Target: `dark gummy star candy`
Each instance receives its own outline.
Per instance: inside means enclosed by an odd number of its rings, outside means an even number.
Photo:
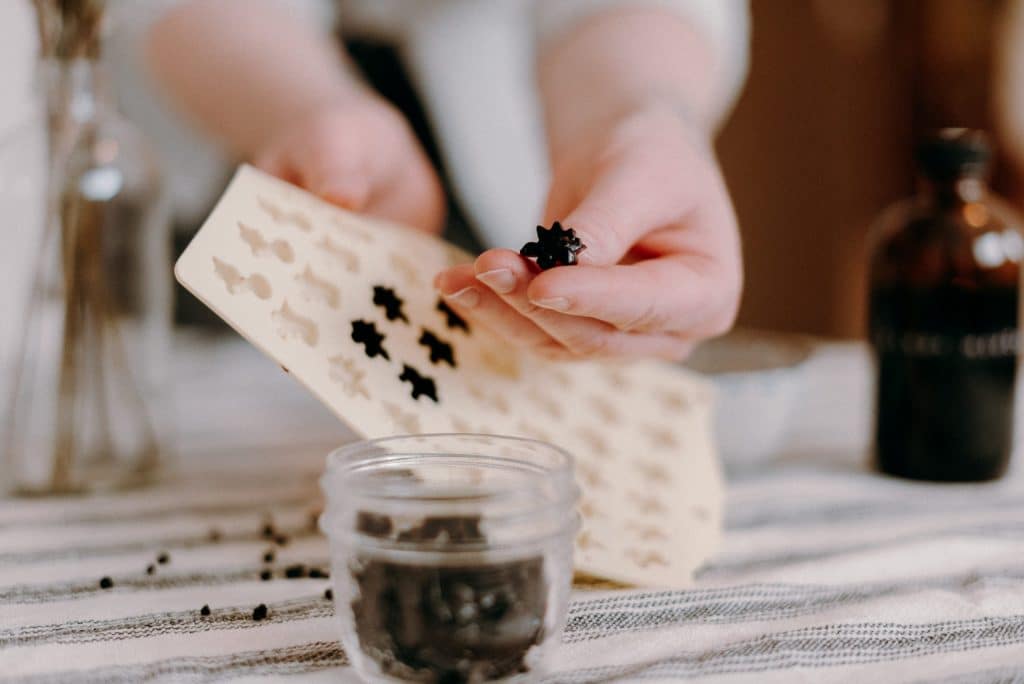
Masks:
[[[266,618],[268,614],[268,609],[266,605],[261,603],[255,608],[253,612],[252,617],[254,621],[260,621]]]
[[[373,358],[377,356],[381,356],[385,359],[390,360],[390,356],[386,350],[382,345],[385,335],[377,331],[375,323],[366,321],[360,319],[352,322],[352,331],[351,336],[354,341],[364,345],[365,352],[368,357]]]
[[[587,248],[576,235],[575,230],[571,228],[563,228],[559,221],[555,221],[550,229],[538,225],[536,229],[538,240],[534,242],[527,242],[520,251],[521,256],[535,259],[538,266],[543,270],[564,265],[574,265],[578,263],[578,254]]]
[[[442,539],[448,542],[474,542],[483,541],[484,537],[480,529],[480,518],[476,516],[441,516],[425,518],[420,525],[404,530],[398,534],[398,541],[430,542]]]
[[[104,576],[106,577],[101,578],[99,584],[100,588],[105,589],[109,589],[113,587],[113,581],[110,577]]]
[[[428,347],[430,351],[430,359],[433,365],[443,361],[453,368],[456,367],[453,350],[451,345],[438,338],[435,334],[425,328],[422,334],[418,341],[420,345]]]
[[[203,605],[199,613],[203,616],[208,616],[211,614],[211,610],[208,604],[207,605]]]
[[[373,304],[382,307],[388,320],[391,321],[398,319],[408,322],[408,319],[402,309],[404,303],[402,299],[398,297],[393,289],[377,285],[379,286],[374,286]]]
[[[404,365],[403,370],[399,377],[401,381],[411,383],[412,387],[411,395],[414,400],[422,396],[426,396],[433,400],[437,404],[439,401],[435,383],[433,379],[422,375],[415,369],[408,365]]]
[[[365,511],[359,511],[357,515],[356,524],[356,529],[361,533],[376,537],[386,537],[391,533],[393,525],[392,519],[388,516],[375,514]]]
[[[439,299],[437,304],[436,309],[446,316],[446,324],[449,329],[461,328],[464,332],[469,333],[470,329],[468,323],[453,310],[443,299]]]

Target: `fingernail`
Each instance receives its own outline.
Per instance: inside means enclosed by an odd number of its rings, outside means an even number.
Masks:
[[[510,293],[516,287],[516,276],[508,269],[498,269],[486,272],[477,275],[476,278],[484,283],[494,291],[500,294]]]
[[[533,304],[539,307],[560,312],[568,311],[570,307],[570,303],[568,299],[561,297],[555,297],[553,298],[540,299],[532,301]]]
[[[476,307],[480,300],[480,294],[474,287],[467,287],[454,293],[445,295],[444,297],[453,301],[459,305],[468,308]]]

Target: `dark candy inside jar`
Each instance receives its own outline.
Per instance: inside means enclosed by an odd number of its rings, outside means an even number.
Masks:
[[[479,682],[532,680],[544,671],[544,665],[563,628],[571,578],[572,540],[577,528],[571,458],[552,446],[528,440],[472,435],[444,435],[386,439],[353,445],[332,454],[323,484],[329,503],[320,524],[331,539],[333,574],[343,643],[361,676],[371,681]]]

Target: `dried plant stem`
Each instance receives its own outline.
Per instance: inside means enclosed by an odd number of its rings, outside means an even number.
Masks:
[[[110,401],[117,401],[129,411],[120,418],[130,418],[131,427],[140,430],[145,459],[130,458],[145,465],[155,457],[157,438],[140,392],[126,360],[107,270],[103,262],[104,226],[104,205],[81,196],[72,178],[68,178],[63,190],[61,203],[62,253],[66,292],[65,328],[60,367],[58,433],[51,482],[53,489],[66,492],[72,485],[74,464],[88,458],[93,466],[116,461],[115,430],[130,427],[113,425],[115,413],[110,410]],[[96,443],[90,446],[81,442],[82,412],[90,408],[82,403],[90,393],[94,396]],[[86,392],[80,384],[91,370],[93,393]]]
[[[156,433],[131,370],[121,336],[119,303],[109,279],[113,275],[105,258],[111,201],[91,199],[81,193],[73,165],[79,152],[92,149],[97,132],[90,123],[75,119],[72,100],[92,84],[81,79],[99,54],[105,0],[32,0],[36,10],[42,60],[40,74],[45,79],[48,171],[45,237],[41,259],[30,301],[33,307],[45,307],[56,286],[46,268],[47,245],[56,249],[60,271],[62,335],[59,350],[51,454],[38,453],[35,457],[51,459],[48,488],[52,492],[68,492],[80,484],[82,466],[98,467],[94,474],[106,478],[110,465],[123,459],[144,468],[153,464],[157,451]],[[19,368],[15,385],[33,381],[31,369]],[[31,320],[23,334],[23,350],[33,341]],[[116,439],[122,429],[131,436],[126,440]],[[13,411],[12,420],[18,420],[19,412]],[[24,449],[29,445],[17,444],[13,448]],[[118,454],[119,448],[133,453]]]

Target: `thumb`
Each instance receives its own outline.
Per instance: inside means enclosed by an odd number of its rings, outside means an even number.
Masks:
[[[627,160],[611,167],[596,176],[576,199],[569,193],[553,185],[546,216],[549,223],[559,219],[565,227],[574,229],[587,249],[580,256],[581,264],[608,265],[618,263],[638,240],[654,229],[668,225],[678,219],[671,212],[675,204],[669,202],[648,170],[635,162]]]
[[[313,165],[302,174],[302,184],[306,189],[332,204],[355,211],[360,211],[366,208],[370,200],[372,192],[371,182],[367,173],[351,164],[337,163],[322,163]]]

